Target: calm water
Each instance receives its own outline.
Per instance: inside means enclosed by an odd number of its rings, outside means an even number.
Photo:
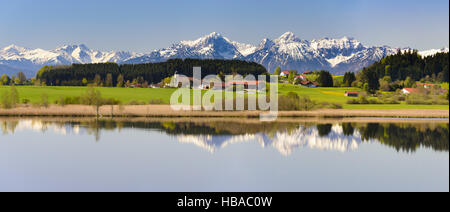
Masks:
[[[140,119],[124,121],[99,120],[4,119],[0,119],[0,191],[449,191],[449,122],[432,120],[427,123],[421,120],[376,123],[376,120],[343,122],[322,120],[311,122],[282,121],[274,123],[261,123],[256,120],[216,120],[212,119],[194,120],[171,119],[161,120]]]

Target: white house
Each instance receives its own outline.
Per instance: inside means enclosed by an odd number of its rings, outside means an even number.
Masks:
[[[288,77],[290,72],[288,71],[282,71],[280,74],[281,77]]]

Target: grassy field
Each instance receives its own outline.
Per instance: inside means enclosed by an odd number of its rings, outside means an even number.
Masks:
[[[134,100],[139,101],[149,102],[151,100],[163,100],[163,103],[168,104],[170,99],[171,94],[176,90],[174,89],[157,89],[127,88],[119,88],[99,87],[95,89],[97,89],[100,91],[103,98],[114,98],[126,103]],[[53,102],[61,97],[73,97],[80,96],[86,91],[86,87],[56,87],[20,86],[16,86],[19,93],[20,99],[28,99],[31,103],[40,101],[42,94],[47,94],[49,102],[53,103]],[[5,90],[10,88],[7,86],[0,86],[0,94]]]
[[[294,92],[299,94],[308,96],[313,100],[320,102],[338,103],[343,105],[344,109],[449,109],[449,105],[408,105],[404,104],[392,105],[348,105],[346,103],[349,98],[344,96],[345,91],[360,91],[356,88],[309,88],[297,86],[289,84],[279,84],[279,95],[287,94],[289,92]],[[119,100],[124,103],[127,103],[131,101],[138,101],[147,103],[151,100],[161,100],[163,104],[168,104],[170,101],[170,95],[177,89],[154,89],[132,88],[115,88],[99,87],[98,89],[104,98],[114,98]],[[74,97],[82,95],[85,91],[87,87],[47,87],[25,86],[18,86],[17,88],[21,101],[24,99],[28,99],[31,103],[35,102],[39,102],[43,93],[47,93],[49,102],[52,103],[62,97]],[[8,86],[0,86],[0,96],[5,90],[10,89]]]

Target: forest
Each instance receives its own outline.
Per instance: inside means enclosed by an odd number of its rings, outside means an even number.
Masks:
[[[374,72],[379,79],[388,76],[394,81],[399,80],[404,80],[410,76],[413,80],[418,81],[428,76],[439,82],[449,82],[449,53],[439,53],[435,55],[422,58],[415,49],[414,51],[399,52],[394,55],[388,56],[362,70],[363,75],[370,75],[369,72]]]
[[[138,83],[147,83],[151,84],[160,82],[167,77],[173,76],[175,72],[188,76],[192,76],[193,67],[202,67],[202,77],[209,75],[222,75],[237,74],[244,75],[253,74],[255,76],[268,73],[265,67],[256,63],[237,60],[225,60],[209,59],[205,60],[195,59],[171,59],[166,62],[156,63],[134,64],[127,64],[119,65],[115,63],[83,64],[74,64],[66,66],[45,66],[39,70],[36,76],[36,80],[40,85],[55,86],[82,86],[93,83],[93,84],[107,86],[116,86],[122,84],[127,81],[138,81]]]

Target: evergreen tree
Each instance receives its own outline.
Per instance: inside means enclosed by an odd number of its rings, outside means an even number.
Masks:
[[[367,87],[365,88],[367,92],[372,93],[372,94],[377,92],[376,91],[379,89],[380,84],[379,83],[379,79],[377,73],[373,71],[370,71],[366,73],[366,79]]]
[[[428,76],[432,81],[445,82],[449,81],[448,75],[449,71],[449,53],[439,53],[435,55],[426,57],[424,58],[418,54],[417,49],[412,51],[407,51],[403,52],[399,51],[397,54],[388,56],[373,64],[361,71],[371,71],[375,72],[379,78],[383,78],[385,76],[390,76],[393,81],[402,80],[406,80],[407,77],[411,77],[413,81],[418,81]],[[431,79],[434,77],[435,80]]]
[[[331,74],[327,71],[321,70],[323,71],[319,71],[319,75],[317,79],[317,81],[321,87],[333,87],[334,85],[333,78]]]
[[[275,69],[274,74],[274,75],[278,75],[278,77],[281,73],[281,68],[279,66]]]
[[[114,79],[118,79],[122,74],[122,82],[131,81],[135,79],[141,83],[147,82],[152,84],[161,82],[164,78],[172,76],[176,73],[188,76],[192,76],[193,67],[202,67],[202,77],[209,75],[218,75],[221,71],[224,75],[239,74],[244,76],[250,74],[257,76],[268,72],[262,65],[252,62],[236,60],[217,60],[183,59],[171,59],[161,63],[129,64],[120,65],[113,63],[85,64],[74,64],[67,66],[45,66],[40,70],[36,76],[36,81],[40,81],[43,84],[54,86],[66,85],[67,86],[78,86],[83,85],[82,80],[85,78],[94,84],[101,85],[100,81],[95,79],[97,74],[102,79],[106,79],[107,74],[111,74]],[[113,86],[121,83],[118,82],[115,84],[113,81]]]
[[[353,82],[357,80],[356,79],[355,73],[351,72],[347,72],[344,74],[343,85],[345,87],[352,87]]]
[[[290,83],[294,83],[295,78],[297,71],[290,71],[288,77],[288,82]]]

